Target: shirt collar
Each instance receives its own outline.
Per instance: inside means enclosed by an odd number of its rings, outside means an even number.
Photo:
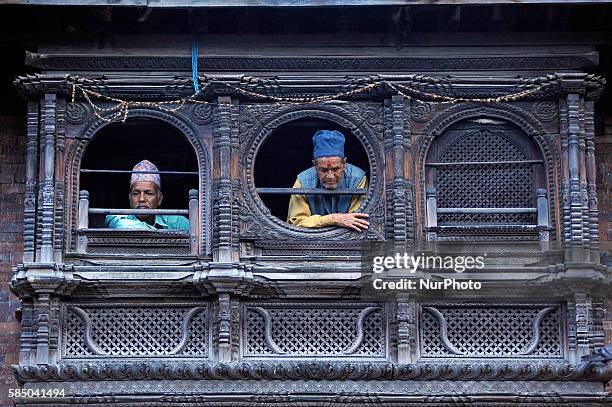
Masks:
[[[155,217],[154,224],[149,226],[160,229],[168,229],[169,227],[164,218],[163,215],[155,215]],[[129,215],[128,218],[139,221],[145,223],[139,219],[134,215]]]

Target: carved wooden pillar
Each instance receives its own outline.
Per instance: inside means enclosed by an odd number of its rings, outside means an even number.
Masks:
[[[28,101],[27,128],[27,146],[26,169],[26,180],[24,206],[24,254],[23,259],[24,263],[35,261],[35,249],[36,205],[37,201],[36,198],[37,192],[38,148],[39,112],[38,101]]]
[[[583,203],[581,187],[580,155],[580,135],[581,131],[580,114],[580,96],[577,94],[568,94],[566,99],[568,110],[568,131],[567,162],[569,181],[569,223],[567,232],[566,249],[566,255],[568,261],[575,262],[581,262],[586,260],[583,248],[584,241],[583,218]]]
[[[232,311],[233,293],[244,275],[244,270],[238,269],[239,251],[238,239],[239,233],[238,213],[233,204],[238,193],[238,165],[239,155],[238,132],[238,106],[228,97],[219,97],[213,132],[214,143],[213,148],[213,196],[216,201],[213,210],[214,237],[213,254],[213,261],[209,275],[209,279],[219,294],[216,330],[219,361],[226,362],[232,361],[232,355],[237,345],[236,332],[237,327],[232,325]]]
[[[603,325],[605,310],[602,301],[600,300],[585,291],[576,293],[573,298],[568,303],[568,346],[570,361],[573,363],[581,363],[581,356],[588,355],[601,348],[605,345],[605,333]]]
[[[579,119],[580,129],[578,138],[579,156],[579,170],[580,190],[582,225],[582,236],[583,258],[584,261],[590,261],[590,254],[588,250],[590,246],[590,238],[591,240],[589,223],[588,202],[586,163],[586,151],[585,128],[584,100],[581,96],[579,105],[580,121]]]
[[[579,362],[580,357],[590,353],[589,340],[589,332],[592,325],[592,308],[591,299],[586,293],[579,293],[574,296],[575,306],[576,340],[576,362]]]
[[[34,309],[31,297],[26,299],[22,299],[21,314],[21,325],[20,348],[19,364],[24,365],[29,365],[34,363],[34,354],[33,350],[35,347],[36,336],[34,316]]]
[[[59,330],[60,301],[58,296],[54,294],[55,287],[35,283],[35,288],[37,293],[33,308],[34,310],[34,321],[35,329],[30,331],[26,338],[22,337],[22,344],[26,343],[26,348],[32,349],[33,344],[35,348],[34,364],[44,364],[55,363],[59,357]],[[27,337],[31,338],[28,345]]]
[[[598,203],[596,185],[596,170],[595,149],[594,136],[595,138],[594,108],[595,102],[588,99],[585,103],[585,126],[586,172],[587,190],[588,202],[587,215],[590,235],[590,261],[595,262],[599,262],[599,226],[598,211],[597,207]]]
[[[405,140],[410,140],[410,132],[409,119],[405,113],[408,110],[403,96],[397,95],[385,101],[385,141],[386,163],[392,163],[391,171],[387,170],[386,176],[389,181],[387,185],[388,219],[388,227],[390,237],[395,243],[400,244],[407,251],[412,250],[414,246],[413,231],[412,200],[412,185],[409,180],[409,170],[411,161],[409,157],[408,144]]]
[[[213,209],[214,225],[214,237],[213,258],[215,262],[226,263],[231,263],[238,260],[239,255],[238,246],[238,228],[236,212],[231,208],[236,190],[234,182],[237,178],[237,153],[238,149],[235,111],[236,107],[229,97],[219,97],[214,130],[214,145],[213,194],[217,201]]]
[[[219,295],[218,322],[218,357],[221,362],[231,362],[232,345],[231,303],[231,299],[229,293],[223,293]]]
[[[563,247],[565,251],[565,257],[569,259],[570,253],[571,230],[570,203],[569,172],[569,167],[568,163],[569,159],[568,144],[569,133],[568,116],[568,110],[567,99],[564,98],[559,101],[560,112],[559,113],[559,124],[561,148],[561,175],[559,188],[561,196],[561,218],[559,222],[559,232],[563,242]]]
[[[562,148],[562,174],[563,178],[562,191],[564,200],[563,211],[564,222],[563,227],[564,245],[567,262],[599,262],[599,241],[596,181],[596,173],[594,135],[594,101],[585,99],[577,92],[568,94],[565,100],[565,107],[561,109],[562,118],[561,122]]]
[[[396,321],[397,319],[397,363],[411,363],[416,361],[418,357],[416,322],[416,303],[407,299],[398,299],[397,306]]]
[[[49,363],[56,363],[60,356],[59,343],[60,319],[60,306],[61,308],[60,300],[58,295],[52,295],[50,299],[49,308]]]
[[[42,139],[44,147],[43,164],[42,168],[44,169],[43,175],[42,198],[41,253],[40,262],[46,263],[50,263],[54,261],[53,248],[53,231],[54,215],[55,193],[54,183],[55,161],[55,144],[56,94],[46,94],[44,99],[43,118],[43,128]]]
[[[50,320],[49,310],[50,306],[50,293],[40,293],[35,306],[37,323],[36,338],[36,356],[35,360],[36,364],[44,364],[49,363],[49,342]]]
[[[54,185],[54,203],[53,236],[54,261],[59,263],[63,262],[64,222],[65,182],[64,184],[65,174],[65,123],[66,99],[58,99],[56,106],[55,156]]]

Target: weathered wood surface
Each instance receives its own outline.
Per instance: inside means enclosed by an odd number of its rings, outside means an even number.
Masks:
[[[149,7],[239,7],[311,7],[334,6],[393,6],[416,5],[453,5],[468,4],[472,5],[497,4],[604,4],[612,2],[607,0],[567,0],[563,1],[547,0],[0,0],[0,4],[33,5],[58,5],[73,6],[77,5],[92,6],[126,6]]]

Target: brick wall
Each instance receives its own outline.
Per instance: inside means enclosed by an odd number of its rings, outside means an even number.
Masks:
[[[17,387],[10,365],[18,363],[20,323],[16,321],[14,312],[20,305],[19,300],[9,291],[9,284],[12,274],[12,267],[22,260],[23,203],[25,186],[25,157],[26,153],[25,142],[25,120],[23,116],[15,117],[0,116],[0,395],[1,405],[5,406],[13,405],[7,399],[8,388]]]

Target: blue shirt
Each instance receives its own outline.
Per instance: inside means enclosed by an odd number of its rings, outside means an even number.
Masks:
[[[189,221],[186,217],[178,215],[155,215],[155,220],[153,225],[140,220],[134,215],[107,215],[105,219],[105,225],[107,228],[128,229],[172,229],[189,231]]]

